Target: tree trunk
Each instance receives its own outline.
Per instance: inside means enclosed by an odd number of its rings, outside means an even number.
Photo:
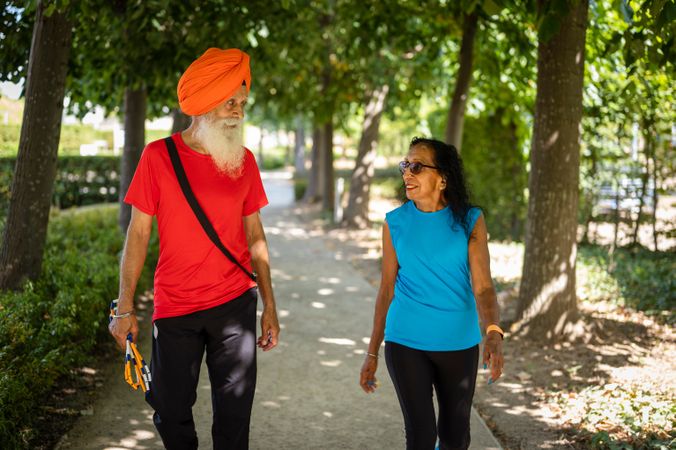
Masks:
[[[131,206],[123,202],[139,161],[142,152],[145,144],[146,93],[145,88],[132,89],[128,87],[125,91],[124,108],[124,129],[125,141],[121,160],[120,191],[119,202],[120,200],[119,225],[125,235],[131,218]]]
[[[652,201],[653,207],[651,217],[654,251],[659,251],[658,246],[658,236],[656,224],[657,220],[656,219],[658,203],[659,199],[658,194],[658,162],[656,156],[656,148],[654,145],[651,153],[652,163],[652,187],[653,185],[652,194]]]
[[[257,163],[261,170],[264,166],[264,130],[261,126],[259,129],[260,133],[259,134],[258,152],[259,154]]]
[[[319,199],[319,185],[320,163],[320,151],[322,131],[320,127],[317,125],[313,131],[313,137],[311,153],[311,166],[308,178],[308,183],[307,188],[303,197],[303,201],[309,203],[316,203]]]
[[[589,237],[591,227],[590,225],[594,218],[593,214],[594,206],[597,201],[596,187],[593,182],[585,202],[583,214],[584,214],[584,224],[582,238],[582,243],[588,244],[592,241]],[[590,172],[586,175],[589,179],[594,180],[597,174],[597,168],[598,164],[597,159],[597,151],[592,147],[590,150],[591,164]]]
[[[292,143],[291,135],[295,137],[295,133],[292,133],[287,130],[286,129],[283,133],[286,139],[286,145],[285,166],[293,165],[293,163],[295,152],[294,154],[295,147]]]
[[[372,92],[365,109],[362,131],[355,164],[355,168],[352,173],[347,207],[344,214],[343,226],[361,228],[368,226],[368,219],[370,192],[370,188],[374,173],[374,166],[379,133],[379,127],[389,89],[389,85],[384,85],[377,88]]]
[[[582,92],[584,68],[585,34],[587,21],[588,1],[583,0],[576,4],[562,21],[560,30],[547,42],[539,42],[536,104],[531,154],[531,170],[529,180],[529,202],[526,234],[524,264],[519,295],[519,316],[522,320],[522,330],[530,336],[553,341],[572,331],[566,326],[577,318],[576,285],[575,277],[577,247],[576,243],[580,150],[580,122],[582,114]]]
[[[639,197],[639,204],[638,211],[632,237],[632,246],[636,246],[638,243],[638,236],[643,212],[643,208],[645,204],[644,200],[646,195],[647,185],[649,180],[650,172],[649,168],[650,164],[650,155],[653,142],[652,134],[650,130],[651,126],[644,121],[643,125],[644,129],[644,144],[645,166],[642,171],[640,179],[641,183]]]
[[[334,189],[333,144],[333,122],[331,117],[323,126],[322,136],[320,150],[320,167],[321,169],[320,180],[322,203],[322,211],[333,213],[334,207]]]
[[[44,16],[45,3],[39,2],[37,9],[29,60],[25,102],[16,164],[11,190],[11,198],[0,251],[0,289],[18,289],[25,279],[36,280],[40,275],[56,169],[67,70],[72,38],[72,26],[65,13],[54,11],[50,17]]]
[[[189,127],[191,123],[191,117],[183,113],[180,109],[177,108],[172,110],[172,121],[173,119],[171,133],[172,134],[183,131]]]
[[[302,118],[298,118],[296,127],[295,131],[294,148],[294,161],[295,173],[299,175],[303,175],[306,171],[305,166],[305,131],[304,124]]]
[[[464,128],[464,117],[469,91],[472,76],[473,64],[473,48],[478,22],[478,14],[476,11],[470,14],[466,14],[464,18],[462,40],[459,58],[460,62],[456,82],[448,116],[445,136],[446,142],[455,146],[460,153],[461,148],[463,128]]]

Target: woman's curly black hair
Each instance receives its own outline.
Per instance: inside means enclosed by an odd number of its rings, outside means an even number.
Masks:
[[[464,227],[465,234],[469,236],[470,230],[469,231],[468,213],[471,208],[475,206],[469,200],[470,195],[469,190],[466,184],[462,161],[456,148],[452,145],[438,140],[418,137],[414,137],[410,144],[409,149],[418,146],[423,146],[433,151],[434,159],[434,165],[437,166],[440,173],[446,182],[446,186],[443,192],[443,196],[451,211],[456,223],[460,224]]]

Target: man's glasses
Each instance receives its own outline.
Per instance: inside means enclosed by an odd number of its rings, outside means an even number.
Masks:
[[[416,175],[420,173],[425,167],[435,169],[439,169],[439,167],[428,165],[418,162],[401,161],[399,164],[399,170],[402,175],[405,173],[406,169],[409,169],[412,174]]]

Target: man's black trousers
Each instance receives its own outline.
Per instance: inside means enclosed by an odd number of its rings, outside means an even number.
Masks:
[[[154,322],[151,367],[152,385],[145,398],[155,411],[153,420],[167,450],[192,450],[197,448],[198,444],[192,412],[192,407],[196,400],[196,391],[202,359],[205,351],[211,386],[213,413],[212,435],[214,450],[248,449],[250,418],[256,380],[256,314],[257,290],[253,288],[239,297],[216,307],[182,316],[158,319]]]

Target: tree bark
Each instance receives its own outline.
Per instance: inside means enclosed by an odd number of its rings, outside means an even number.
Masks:
[[[640,178],[641,183],[639,195],[639,206],[632,236],[632,246],[636,246],[638,243],[638,235],[643,214],[643,210],[645,202],[644,200],[646,195],[647,187],[650,175],[650,157],[653,140],[650,124],[645,120],[643,124],[644,130],[644,146],[645,165],[643,168]]]
[[[136,169],[145,144],[146,95],[145,88],[133,89],[129,87],[125,89],[124,110],[124,129],[125,141],[121,161],[120,184],[120,194],[119,198],[120,204],[119,221],[119,225],[123,234],[125,235],[131,218],[131,206],[123,202]]]
[[[657,150],[654,146],[651,153],[652,163],[652,177],[653,181],[652,186],[653,186],[652,193],[652,201],[653,207],[651,217],[654,251],[659,251],[658,244],[657,219],[656,219],[658,203],[659,199],[658,194],[658,163],[656,155],[656,150]]]
[[[365,109],[363,125],[354,169],[352,173],[347,207],[344,214],[343,225],[348,227],[361,228],[368,226],[368,216],[371,184],[374,174],[374,166],[378,141],[380,123],[389,90],[389,85],[382,85],[373,90]]]
[[[469,91],[472,76],[473,64],[473,51],[474,43],[478,22],[478,14],[476,11],[470,14],[466,14],[464,18],[462,40],[459,58],[460,62],[456,82],[448,116],[445,136],[446,142],[455,146],[460,153],[461,149],[463,128],[464,128],[464,117]]]
[[[16,164],[11,190],[11,198],[0,251],[0,289],[19,289],[25,279],[35,280],[40,276],[51,201],[56,173],[58,148],[60,136],[68,61],[72,42],[72,26],[65,13],[56,11],[49,17],[44,16],[45,4],[39,1],[33,32],[28,68],[25,103]]]
[[[319,199],[319,185],[320,163],[320,152],[322,129],[317,125],[313,131],[311,155],[311,166],[308,178],[308,183],[307,188],[303,197],[303,201],[309,203],[316,203]]]
[[[572,332],[568,325],[577,319],[576,284],[576,246],[580,152],[580,122],[582,114],[582,92],[584,68],[585,37],[587,22],[588,0],[583,0],[571,7],[571,11],[562,19],[560,30],[547,42],[539,41],[536,103],[531,155],[531,170],[529,180],[529,199],[524,262],[519,297],[519,314],[523,333],[540,339],[556,340]]]
[[[258,152],[259,154],[257,163],[261,170],[264,166],[264,129],[261,127],[259,127],[259,134]]]
[[[320,179],[322,203],[322,210],[326,212],[333,212],[334,208],[334,173],[333,160],[333,122],[331,117],[327,122],[323,124],[323,131],[321,136],[320,159],[320,164],[321,172]]]
[[[305,164],[305,131],[304,124],[302,118],[298,118],[295,131],[294,148],[294,161],[295,173],[299,175],[304,175],[306,171]]]
[[[583,213],[584,215],[584,224],[582,238],[582,244],[588,244],[592,241],[589,236],[591,227],[590,225],[594,218],[593,210],[598,198],[593,185],[586,199]],[[590,171],[587,175],[591,180],[596,179],[598,162],[597,161],[597,153],[595,149],[591,148],[591,166]]]
[[[172,136],[175,133],[180,132],[186,129],[190,126],[192,120],[190,116],[184,114],[180,109],[177,108],[172,110],[172,127],[171,132]]]

